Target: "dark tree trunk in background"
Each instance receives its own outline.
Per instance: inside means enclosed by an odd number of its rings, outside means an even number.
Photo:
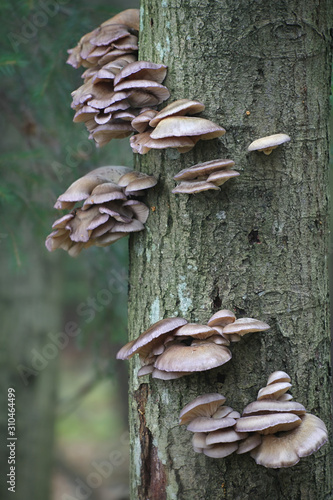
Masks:
[[[26,252],[22,256],[25,262],[14,272],[7,256],[1,259],[1,276],[3,284],[0,301],[1,332],[0,341],[0,388],[1,400],[0,421],[1,443],[0,468],[1,472],[0,491],[0,499],[14,498],[18,500],[46,500],[50,498],[52,465],[53,461],[53,440],[56,399],[57,359],[59,350],[48,336],[49,333],[56,334],[61,331],[59,308],[59,288],[61,284],[59,273],[52,272],[45,258],[44,248],[33,239],[27,220],[19,229],[24,240]],[[16,479],[15,493],[8,491],[7,476],[9,472],[7,440],[7,392],[9,387],[15,389],[16,409],[16,461],[15,465]],[[7,241],[2,241],[1,255]]]
[[[152,151],[138,160],[138,169],[159,176],[158,186],[147,198],[151,211],[145,230],[131,239],[129,328],[131,340],[160,318],[178,315],[195,322],[206,322],[212,313],[221,308],[233,309],[238,317],[248,316],[267,321],[272,328],[267,332],[248,335],[232,347],[233,359],[221,368],[167,382],[151,379],[137,379],[138,358],[131,363],[132,500],[259,499],[326,500],[333,498],[332,477],[332,446],[328,444],[292,468],[273,470],[258,466],[250,456],[233,456],[216,461],[193,452],[190,433],[178,425],[179,410],[193,398],[205,392],[220,392],[226,396],[228,405],[239,411],[254,399],[272,371],[285,369],[292,378],[294,399],[323,420],[331,432],[331,395],[327,257],[328,247],[328,118],[331,62],[329,29],[332,18],[328,1],[304,0],[253,2],[232,2],[200,0],[142,0],[141,8],[140,58],[169,65],[167,84],[173,100],[186,97],[198,99],[207,106],[202,115],[224,127],[228,133],[217,140],[198,143],[192,151],[181,155],[174,151]],[[241,176],[228,182],[219,192],[207,192],[192,196],[170,194],[174,184],[173,177],[180,169],[219,157],[233,159]],[[269,156],[259,153],[247,154],[247,147],[253,139],[280,132],[290,134],[291,142],[277,149]]]

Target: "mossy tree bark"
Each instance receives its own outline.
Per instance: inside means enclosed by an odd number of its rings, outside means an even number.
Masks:
[[[130,291],[129,324],[130,338],[135,338],[156,320],[175,315],[183,316],[189,321],[206,322],[212,313],[221,308],[233,309],[238,317],[251,316],[268,322],[272,328],[267,332],[248,335],[232,347],[233,359],[221,368],[167,382],[151,379],[137,379],[138,359],[131,362],[132,499],[144,500],[237,499],[270,497],[276,499],[332,499],[332,447],[328,444],[292,468],[273,470],[258,466],[250,456],[231,456],[220,461],[193,453],[190,433],[178,425],[179,410],[199,394],[218,391],[226,396],[228,405],[239,411],[256,398],[258,389],[265,385],[269,372],[282,369],[292,376],[294,399],[323,420],[331,431],[331,386],[329,352],[328,279],[326,260],[328,249],[328,120],[330,69],[330,2],[316,0],[281,2],[232,2],[200,0],[141,0],[140,58],[168,65],[167,84],[173,100],[184,97],[198,99],[207,106],[202,115],[227,129],[226,136],[213,141],[200,141],[192,151],[181,155],[173,150],[150,152],[138,160],[138,168],[159,177],[158,187],[148,195],[147,201],[152,209],[145,231],[132,237],[130,253]],[[170,194],[174,184],[173,177],[181,168],[219,157],[233,159],[241,176],[228,182],[219,192],[207,192],[192,196]],[[259,153],[246,154],[247,147],[253,139],[278,132],[290,134],[291,142],[277,149],[269,156]]]

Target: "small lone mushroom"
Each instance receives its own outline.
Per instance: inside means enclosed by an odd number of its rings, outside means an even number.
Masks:
[[[275,149],[280,145],[291,140],[287,134],[280,133],[260,138],[254,141],[249,145],[248,150],[249,152],[256,151],[262,151],[264,154],[269,155]]]

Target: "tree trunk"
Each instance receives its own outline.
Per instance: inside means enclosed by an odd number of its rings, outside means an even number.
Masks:
[[[328,311],[328,277],[326,260],[328,248],[328,117],[331,61],[329,28],[331,12],[328,1],[304,0],[253,2],[231,2],[200,0],[141,0],[140,58],[168,65],[168,76],[165,82],[171,93],[170,101],[181,98],[195,98],[207,105],[202,115],[227,129],[224,137],[211,141],[201,141],[187,154],[178,154],[176,150],[152,151],[140,158],[138,168],[159,177],[158,186],[147,197],[151,212],[144,231],[132,237],[130,248],[130,286],[129,323],[130,339],[134,338],[157,320],[176,315],[193,322],[207,322],[212,313],[222,308],[234,310],[237,317],[249,316],[268,322],[271,328],[268,332],[251,334],[232,346],[233,360],[220,368],[168,382],[151,379],[137,379],[138,358],[131,361],[130,418],[132,438],[132,500],[258,499],[268,495],[273,499],[304,500],[332,499],[332,446],[328,444],[292,468],[273,470],[258,466],[249,455],[234,455],[218,461],[193,452],[190,432],[177,424],[181,408],[195,397],[206,392],[219,392],[226,396],[228,405],[241,412],[245,405],[256,399],[257,391],[266,384],[267,376],[275,370],[286,370],[292,378],[294,399],[323,420],[331,432],[331,408],[330,345]],[[172,195],[173,177],[180,169],[215,158],[232,158],[241,176],[223,185],[220,192],[210,191],[196,195]],[[278,148],[269,157],[259,152],[247,154],[247,147],[253,139],[280,132],[290,134],[291,142]]]

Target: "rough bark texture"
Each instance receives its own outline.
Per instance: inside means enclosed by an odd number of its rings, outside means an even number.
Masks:
[[[327,500],[333,498],[332,479],[332,447],[327,443],[320,451],[291,468],[274,470],[258,466],[250,456],[232,456],[222,460],[215,460],[193,453],[190,433],[178,425],[179,409],[199,394],[218,391],[225,395],[230,406],[239,411],[256,398],[258,389],[266,384],[268,374],[275,370],[286,370],[292,378],[294,399],[306,406],[307,410],[323,419],[331,432],[331,386],[327,272],[328,230],[328,110],[330,66],[329,1],[304,0],[253,2],[235,2],[200,0],[142,0],[141,8],[140,58],[169,65],[167,84],[173,100],[184,97],[198,99],[207,106],[202,115],[227,129],[225,137],[212,141],[200,141],[192,151],[181,155],[173,150],[150,152],[138,160],[138,168],[159,177],[158,187],[147,198],[151,211],[145,230],[131,239],[129,329],[131,339],[161,318],[178,315],[190,321],[206,322],[212,313],[221,308],[233,309],[238,317],[251,316],[268,322],[272,328],[266,333],[248,335],[232,347],[233,359],[221,368],[169,382],[136,378],[138,360],[131,361],[132,500],[258,499],[268,495],[273,499]],[[219,157],[233,159],[241,176],[228,182],[219,192],[208,192],[193,196],[171,194],[174,174],[187,166]],[[278,132],[290,134],[292,141],[267,156],[261,153],[246,154],[247,147],[253,139]]]

